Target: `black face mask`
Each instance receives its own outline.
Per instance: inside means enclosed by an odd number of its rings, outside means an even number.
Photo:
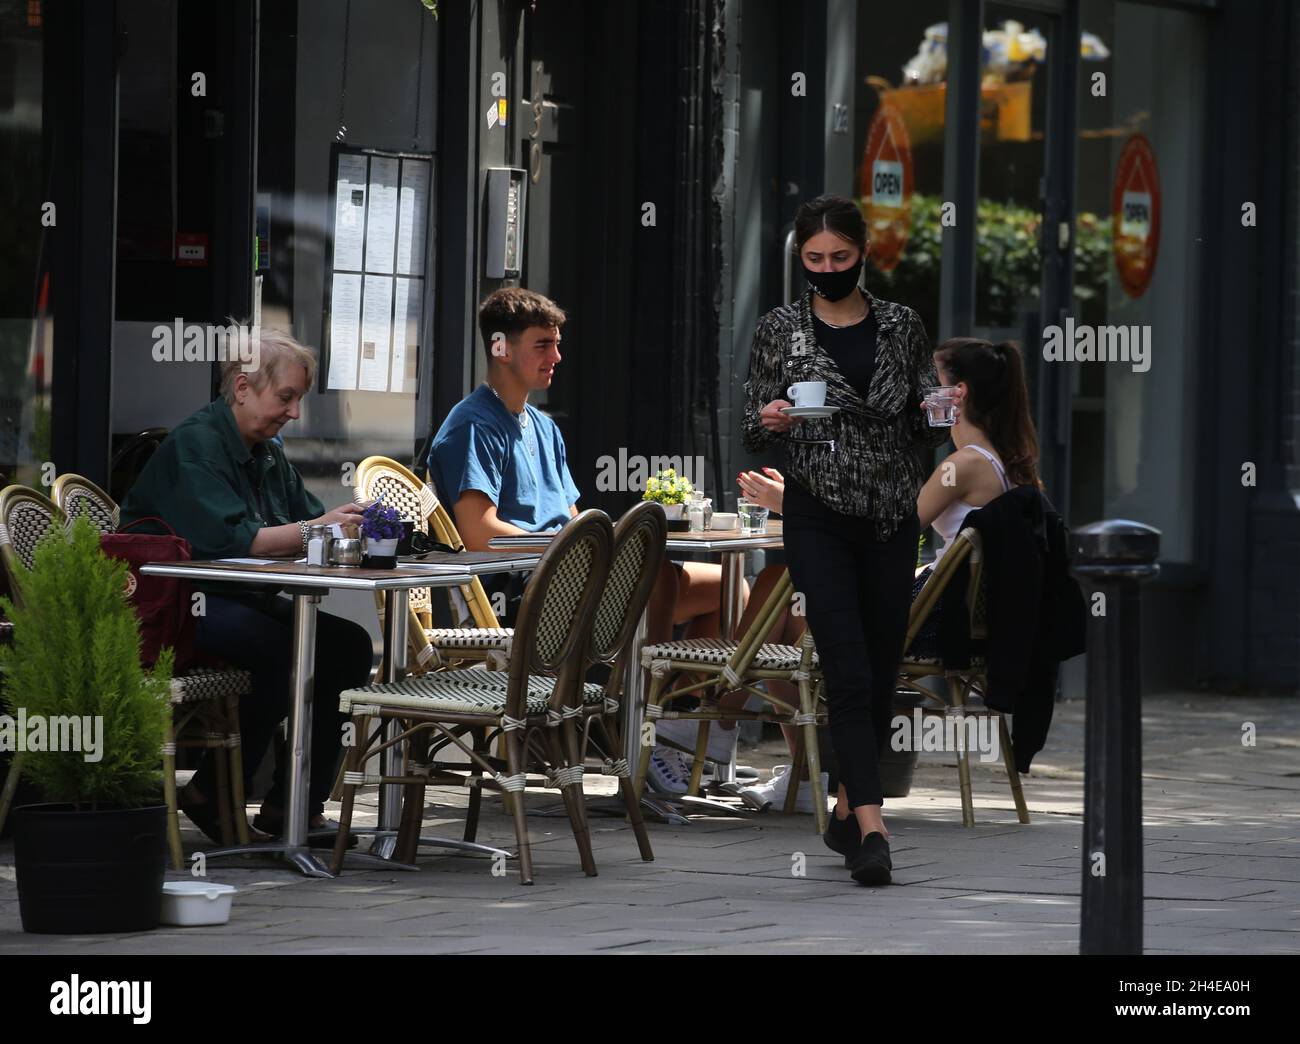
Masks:
[[[846,297],[857,287],[865,260],[861,258],[853,267],[839,271],[824,272],[810,270],[805,264],[803,268],[805,278],[816,294],[829,301],[836,302]]]

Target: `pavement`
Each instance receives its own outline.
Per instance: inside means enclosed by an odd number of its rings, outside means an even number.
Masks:
[[[348,870],[336,880],[307,879],[272,862],[212,861],[208,878],[238,886],[231,922],[218,928],[166,928],[134,935],[38,936],[21,932],[11,843],[0,844],[0,953],[78,954],[301,953],[1077,953],[1079,936],[1084,703],[1060,703],[1049,743],[1023,782],[1032,823],[1019,825],[1001,764],[973,764],[976,827],[962,828],[954,756],[923,753],[910,796],[886,802],[896,883],[876,890],[856,886],[815,832],[811,815],[756,814],[697,817],[686,826],[650,825],[655,861],[641,862],[630,828],[620,819],[593,816],[591,822],[599,877],[583,876],[566,819],[530,817],[536,885],[522,887],[512,864],[498,877],[490,859],[423,850],[420,871]],[[1300,953],[1300,699],[1189,693],[1146,697],[1144,702],[1145,946],[1148,953],[1203,954]],[[439,789],[426,813],[425,833],[459,837],[464,793]],[[514,834],[495,797],[486,796],[478,839],[511,847]],[[742,755],[742,762],[768,768],[782,757],[779,740]],[[374,788],[359,798],[357,821],[374,823]],[[528,792],[529,808],[555,805],[557,792]],[[588,777],[589,794],[608,793],[612,780]],[[187,852],[201,839],[185,822]]]

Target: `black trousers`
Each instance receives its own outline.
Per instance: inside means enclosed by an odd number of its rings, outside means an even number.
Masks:
[[[785,554],[794,589],[804,595],[807,622],[815,640],[826,687],[830,736],[849,807],[883,804],[879,767],[879,745],[887,742],[898,668],[907,626],[920,525],[915,514],[901,522],[889,540],[877,540],[872,520],[841,515],[788,479],[783,504]]]
[[[288,714],[292,664],[293,602],[287,597],[237,598],[207,594],[205,615],[196,620],[195,646],[251,673],[252,692],[240,698],[239,711],[245,790],[248,794],[254,776],[278,725]],[[359,624],[319,611],[317,615],[311,744],[310,814],[319,814],[331,789],[341,750],[342,726],[348,719],[338,709],[338,694],[343,690],[368,684],[374,651],[369,634]],[[273,781],[263,801],[284,810],[288,758],[278,759]],[[210,798],[216,794],[215,764],[206,750],[193,779],[199,791]]]

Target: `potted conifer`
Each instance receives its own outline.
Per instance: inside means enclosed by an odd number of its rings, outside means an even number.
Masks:
[[[141,931],[158,925],[165,865],[167,808],[162,801],[161,754],[170,709],[169,692],[173,658],[168,648],[150,671],[141,667],[139,624],[126,596],[127,565],[101,553],[98,532],[86,517],[78,517],[70,533],[54,527],[34,550],[34,569],[19,568],[14,578],[18,599],[0,601],[14,628],[12,645],[0,648],[4,707],[9,727],[18,730],[23,772],[37,784],[49,803],[19,807],[13,812],[16,874],[23,928],[28,932],[73,933]]]

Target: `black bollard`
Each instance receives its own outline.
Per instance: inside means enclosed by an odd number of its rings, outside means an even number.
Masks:
[[[1084,837],[1080,947],[1081,954],[1141,954],[1143,950],[1143,865],[1142,832],[1140,607],[1139,585],[1158,574],[1159,530],[1129,520],[1107,520],[1082,527],[1072,534],[1072,569],[1086,592],[1090,620],[1087,638]]]

